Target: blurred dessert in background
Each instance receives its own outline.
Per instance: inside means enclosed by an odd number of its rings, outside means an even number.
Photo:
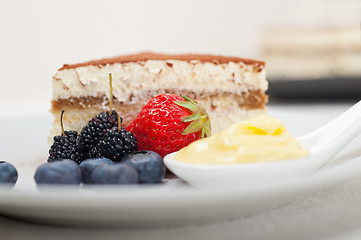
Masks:
[[[293,96],[299,97],[303,96],[312,97],[321,96],[332,97],[342,97],[361,96],[361,49],[360,28],[338,27],[319,27],[317,28],[303,28],[281,29],[269,30],[264,34],[263,43],[263,56],[267,63],[267,78],[270,83],[270,95],[290,97]]]
[[[361,77],[361,50],[360,29],[344,28],[326,29],[297,29],[276,30],[266,33],[264,40],[264,55],[267,62],[267,72],[269,80],[290,80],[295,79],[299,80],[331,78],[350,78]]]

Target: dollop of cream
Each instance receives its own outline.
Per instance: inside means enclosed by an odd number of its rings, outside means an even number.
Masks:
[[[223,131],[210,137],[199,140],[192,143],[188,146],[180,150],[175,156],[175,160],[193,164],[234,164],[275,161],[300,158],[309,154],[309,151],[303,148],[299,143],[295,137],[291,136],[286,127],[282,121],[273,117],[267,115],[263,115],[246,121],[242,121],[232,125]]]

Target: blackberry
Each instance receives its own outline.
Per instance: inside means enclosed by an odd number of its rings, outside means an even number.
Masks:
[[[118,125],[118,117],[117,113],[113,110],[110,115],[109,111],[105,112],[102,112],[96,116],[91,120],[89,122],[82,130],[77,139],[77,147],[79,152],[80,152],[87,158],[91,157],[90,151],[96,146],[106,133],[110,129]]]
[[[62,132],[60,136],[55,136],[53,139],[53,144],[50,149],[49,152],[49,156],[47,161],[50,162],[61,159],[70,159],[78,163],[79,163],[83,160],[83,156],[77,149],[76,143],[78,135],[76,131],[64,131],[63,124],[63,118],[64,110],[63,112],[62,110],[60,119]]]
[[[114,161],[119,162],[125,155],[129,154],[138,150],[137,145],[137,141],[135,137],[132,132],[126,130],[122,127],[114,127],[106,132],[106,133],[95,148],[94,148],[92,152],[93,156],[91,157],[103,157],[108,158]]]
[[[50,162],[61,159],[70,159],[78,163],[79,163],[83,160],[83,156],[79,151],[78,153],[76,145],[77,135],[78,135],[76,131],[64,131],[64,136],[63,134],[60,136],[56,136],[53,138],[54,142],[49,151],[48,163],[49,162]]]

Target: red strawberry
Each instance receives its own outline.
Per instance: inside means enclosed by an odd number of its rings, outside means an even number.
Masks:
[[[206,111],[195,102],[184,96],[182,97],[172,94],[163,94],[155,97],[148,102],[142,109],[138,115],[126,129],[134,133],[138,142],[138,150],[150,150],[158,153],[163,157],[167,154],[174,152],[188,145],[192,142],[206,136],[210,136],[211,128],[209,119]]]

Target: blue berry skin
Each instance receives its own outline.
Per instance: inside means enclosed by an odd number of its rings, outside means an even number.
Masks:
[[[96,158],[92,159],[89,159],[85,160],[79,164],[80,169],[81,167],[82,177],[82,182],[85,184],[92,184],[91,177],[92,172],[99,166],[101,166],[107,164],[113,164],[113,161],[109,160],[111,159],[103,158]]]
[[[129,154],[122,159],[122,163],[132,166],[137,170],[139,178],[139,183],[159,183],[163,178],[165,174],[166,170],[162,157],[158,154],[152,151],[140,151]]]
[[[13,165],[9,163],[4,161],[0,161],[0,184],[7,184],[14,185],[17,181],[18,177],[18,173],[16,169]]]
[[[115,163],[110,165],[106,164],[105,164],[96,168],[91,175],[91,181],[95,184],[109,185],[126,184],[136,184],[138,181],[138,175],[136,170],[132,167],[128,165],[120,163]]]
[[[81,170],[77,163],[72,160],[66,159],[45,163],[39,166],[36,171],[34,178],[38,185],[46,184],[69,185],[79,185],[81,182]]]

